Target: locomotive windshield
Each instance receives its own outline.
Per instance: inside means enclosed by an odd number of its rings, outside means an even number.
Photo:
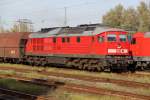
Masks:
[[[120,42],[126,42],[127,40],[127,36],[125,35],[119,35]]]
[[[107,37],[107,41],[111,42],[115,42],[116,41],[116,37],[118,37],[114,34],[108,34]]]

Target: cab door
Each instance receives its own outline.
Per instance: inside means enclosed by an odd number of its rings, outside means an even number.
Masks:
[[[95,53],[95,54],[104,55],[106,54],[106,48],[105,35],[104,34],[102,35],[97,35],[95,38],[95,42],[93,44],[93,49]]]
[[[113,32],[109,32],[109,34],[108,32],[106,37],[107,45],[107,52],[109,55],[113,55],[117,53],[117,48],[120,48],[120,44],[118,42],[117,38],[117,34]]]
[[[130,43],[127,36],[127,33],[119,33],[118,37],[119,41],[120,49],[120,54],[128,54],[130,49]]]
[[[25,48],[27,41],[27,39],[21,39],[20,42],[20,55],[22,58],[25,54]]]

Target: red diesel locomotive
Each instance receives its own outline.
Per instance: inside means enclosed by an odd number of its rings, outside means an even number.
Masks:
[[[123,70],[132,69],[132,67],[128,65],[132,64],[132,59],[130,49],[130,43],[128,40],[127,36],[127,32],[121,29],[111,28],[99,25],[79,25],[81,26],[73,27],[64,27],[50,28],[50,31],[46,32],[38,32],[30,34],[26,45],[25,52],[25,59],[26,63],[28,63],[32,65],[43,65],[43,66],[51,63],[64,64],[68,67],[71,67],[81,69],[104,71],[105,70],[114,70],[119,69]]]

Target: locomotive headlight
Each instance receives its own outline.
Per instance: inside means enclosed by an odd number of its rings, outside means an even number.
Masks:
[[[128,53],[128,49],[120,49],[120,53]]]

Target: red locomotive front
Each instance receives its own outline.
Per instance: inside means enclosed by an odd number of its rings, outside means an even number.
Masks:
[[[105,58],[107,62],[107,66],[111,66],[111,70],[116,69],[123,69],[123,70],[131,67],[129,65],[133,63],[132,60],[130,49],[130,43],[128,39],[128,33],[126,31],[119,29],[112,28],[111,30],[111,28],[106,30],[103,33],[99,34],[98,33],[99,41],[96,45],[94,49],[95,49],[97,54],[104,54],[105,56]]]

